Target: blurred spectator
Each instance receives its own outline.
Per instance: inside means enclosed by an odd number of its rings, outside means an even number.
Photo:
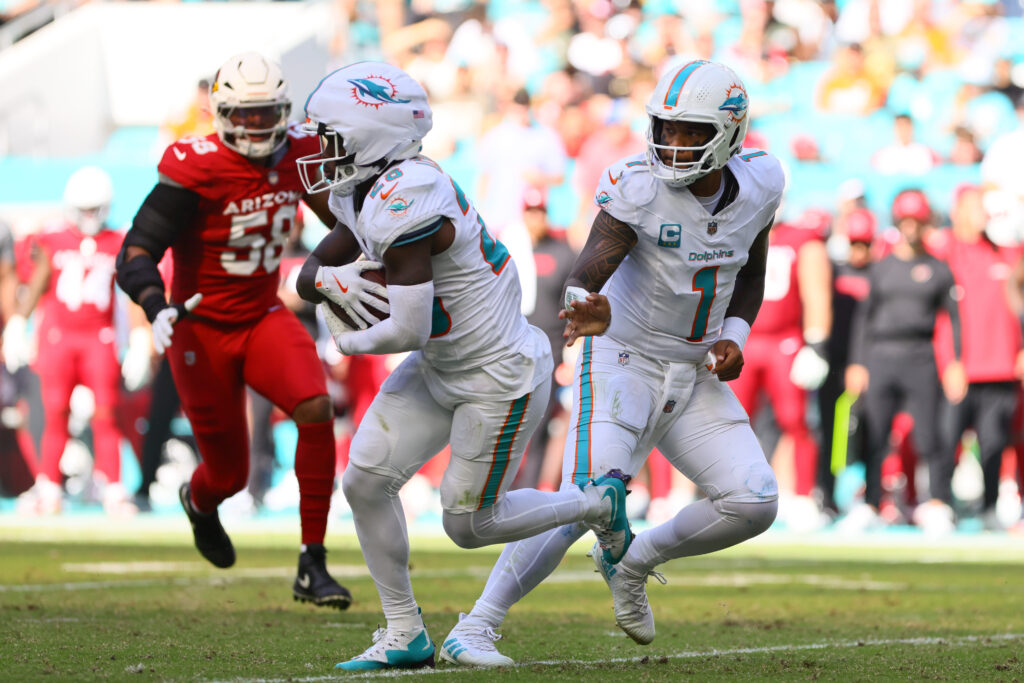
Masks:
[[[818,143],[811,134],[801,133],[794,136],[790,142],[791,151],[795,159],[802,162],[818,162],[822,161]]]
[[[1019,394],[1017,369],[1024,366],[1020,325],[1007,302],[1005,294],[1012,268],[1019,258],[1020,250],[996,245],[985,236],[986,218],[982,204],[982,192],[979,187],[967,186],[958,189],[952,214],[952,234],[946,257],[958,287],[964,367],[968,384],[967,392],[963,401],[946,407],[942,435],[947,441],[942,451],[953,452],[967,428],[973,427],[977,437],[984,480],[984,493],[981,514],[986,529],[999,530],[1003,528],[995,512],[1003,450],[1011,444],[1011,425]],[[949,357],[952,345],[949,328],[943,326],[939,335],[940,365]]]
[[[23,428],[26,421],[19,407],[19,386],[14,374],[8,371],[7,363],[0,362],[0,492],[11,496],[20,494],[33,485],[35,474],[35,450],[31,441]],[[0,220],[0,324],[5,325],[17,316],[23,321],[26,311],[19,312],[17,299],[18,277],[16,270],[14,240],[9,226]],[[14,332],[23,335],[24,331]],[[0,361],[4,361],[1,353]]]
[[[951,320],[954,357],[946,368],[941,385],[951,403],[962,400],[966,387],[961,358],[960,323],[952,273],[947,265],[930,255],[925,248],[925,235],[931,224],[932,211],[925,195],[918,190],[907,190],[895,196],[892,211],[900,236],[891,253],[870,270],[868,297],[855,313],[849,366],[846,372],[846,392],[864,397],[867,420],[867,445],[864,452],[866,487],[864,503],[854,507],[840,524],[845,531],[862,531],[884,524],[878,512],[881,504],[881,463],[887,453],[892,419],[902,406],[913,418],[913,438],[919,452],[928,457],[930,500],[915,511],[915,522],[930,533],[942,533],[954,530],[951,484],[954,454],[943,449],[939,437],[940,384],[932,342],[936,317],[944,309]]]
[[[1006,96],[1012,102],[1018,102],[1024,95],[1024,64],[1014,65],[1013,61],[1005,56],[997,59],[994,65],[992,80],[992,88]]]
[[[853,317],[856,309],[867,297],[869,289],[869,267],[872,261],[871,248],[877,225],[875,217],[868,209],[861,207],[846,214],[843,233],[834,237],[845,241],[844,257],[838,259],[832,258],[832,328],[826,347],[826,359],[828,363],[828,374],[818,393],[822,440],[817,469],[817,487],[821,495],[821,506],[832,513],[838,512],[834,494],[835,477],[833,473],[846,466],[845,458],[833,468],[833,447],[849,448],[849,433],[841,434],[842,443],[836,443],[835,427],[838,400],[844,391],[844,376],[849,357]]]
[[[198,81],[192,101],[188,104],[185,110],[165,123],[162,131],[168,142],[187,137],[202,137],[214,132],[214,119],[209,100],[210,81],[204,78]]]
[[[827,222],[823,226],[820,214],[811,211],[794,224],[779,223],[771,230],[765,279],[764,299],[744,349],[744,372],[729,384],[752,420],[758,412],[761,392],[766,393],[779,427],[792,446],[796,480],[792,491],[780,491],[780,514],[790,527],[804,531],[819,528],[824,522],[812,497],[817,464],[818,448],[807,422],[807,390],[817,389],[825,379],[828,370],[825,345],[831,328],[830,265],[823,240]]]
[[[894,117],[894,142],[877,150],[872,157],[872,167],[880,173],[887,175],[908,175],[913,176],[924,175],[941,162],[939,155],[925,144],[915,140],[914,122],[908,114],[899,114]]]
[[[566,162],[564,148],[556,132],[532,120],[529,93],[521,88],[505,106],[503,120],[484,135],[479,142],[478,151],[481,214],[498,239],[506,226],[520,220],[522,215],[522,198],[530,185],[545,190],[562,183]]]
[[[954,140],[947,161],[952,164],[964,166],[978,164],[983,159],[983,154],[977,143],[974,135],[969,128],[962,126],[958,126],[954,132]]]
[[[1016,110],[1018,125],[1016,129],[997,138],[986,151],[981,168],[982,177],[986,190],[984,205],[989,218],[987,233],[996,243],[1007,246],[1019,243],[1024,236],[1024,173],[1020,173],[1020,161],[1024,156],[1024,96],[1017,100]]]
[[[91,421],[95,462],[94,480],[107,513],[116,516],[130,515],[137,511],[120,481],[120,432],[114,419],[120,390],[121,372],[115,346],[114,318],[115,298],[115,260],[123,235],[107,227],[106,220],[113,197],[113,184],[105,171],[90,165],[74,172],[65,185],[64,202],[69,214],[69,222],[50,232],[43,233],[33,238],[39,249],[48,256],[52,270],[47,288],[40,299],[39,352],[35,367],[40,377],[46,422],[41,451],[41,463],[35,486],[19,500],[22,513],[53,514],[60,512],[62,501],[61,458],[69,437],[70,402],[73,389],[80,384],[92,390],[95,406]]]
[[[579,224],[589,226],[597,212],[591,198],[593,189],[597,186],[601,173],[618,159],[644,151],[644,139],[633,131],[630,116],[629,102],[623,99],[613,100],[595,98],[593,102],[602,123],[583,142],[576,157],[575,171],[572,180],[573,186],[581,200],[580,210],[576,220]]]
[[[540,488],[553,491],[557,486],[561,472],[562,447],[550,449],[556,464],[552,481],[542,481],[542,471],[549,469],[543,467],[549,448],[551,421],[562,407],[557,395],[561,387],[556,379],[558,366],[563,360],[564,341],[562,335],[564,324],[558,317],[562,299],[562,291],[576,256],[563,237],[554,233],[547,217],[547,203],[544,193],[536,188],[529,188],[524,198],[522,224],[528,238],[527,253],[521,254],[509,248],[517,265],[523,290],[523,307],[528,321],[543,331],[550,342],[555,362],[555,375],[552,379],[551,394],[544,417],[535,432],[512,488]]]
[[[869,74],[865,67],[864,50],[859,44],[854,43],[838,49],[834,55],[832,68],[825,74],[819,87],[817,105],[823,112],[837,114],[867,115],[873,112],[881,106],[885,98],[885,85]]]

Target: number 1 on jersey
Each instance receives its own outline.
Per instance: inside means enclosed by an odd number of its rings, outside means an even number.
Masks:
[[[694,275],[692,285],[693,291],[701,291],[701,297],[695,314],[690,336],[686,340],[692,342],[700,341],[706,332],[710,310],[716,294],[718,266],[710,266],[698,270]]]

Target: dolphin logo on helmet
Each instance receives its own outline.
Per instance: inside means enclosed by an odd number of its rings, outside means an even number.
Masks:
[[[407,103],[411,100],[395,98],[391,95],[383,85],[368,79],[358,78],[360,79],[349,79],[349,81],[357,90],[359,95],[365,98],[376,100],[385,103]]]

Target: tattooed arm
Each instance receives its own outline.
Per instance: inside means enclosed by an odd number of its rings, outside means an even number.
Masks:
[[[577,259],[565,284],[565,289],[578,288],[588,292],[585,299],[575,301],[558,315],[567,322],[563,335],[571,347],[578,337],[604,334],[610,324],[611,318],[610,306],[606,297],[598,293],[639,239],[631,227],[602,210],[598,214],[591,228],[587,243]]]

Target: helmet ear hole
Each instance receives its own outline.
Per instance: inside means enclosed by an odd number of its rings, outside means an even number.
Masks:
[[[730,141],[729,145],[730,149],[736,145],[737,141],[740,131],[741,130],[737,127],[734,132]]]

